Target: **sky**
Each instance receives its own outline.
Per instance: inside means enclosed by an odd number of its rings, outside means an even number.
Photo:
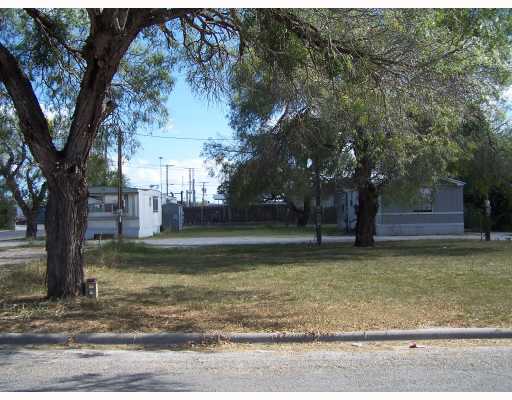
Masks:
[[[193,93],[182,75],[175,75],[176,80],[174,89],[168,100],[167,105],[170,117],[167,125],[163,129],[145,130],[139,130],[137,138],[141,145],[123,167],[123,173],[129,178],[130,186],[142,187],[146,188],[152,185],[160,185],[160,158],[161,156],[163,189],[165,193],[165,178],[166,170],[165,165],[169,163],[169,191],[176,193],[187,190],[188,184],[188,168],[194,168],[196,186],[196,200],[200,202],[202,195],[202,182],[205,182],[206,194],[206,200],[213,201],[212,197],[215,193],[220,182],[217,178],[209,176],[204,160],[200,155],[204,141],[200,138],[232,138],[232,131],[228,124],[228,107],[225,102],[209,104],[207,100]],[[195,140],[185,140],[151,137],[141,135],[170,136],[189,138]],[[182,178],[185,185],[182,189]]]
[[[165,193],[165,178],[166,170],[165,165],[169,163],[169,192],[173,192],[179,200],[180,190],[186,191],[188,186],[188,168],[195,168],[196,200],[200,201],[202,197],[202,182],[205,182],[206,193],[205,200],[214,202],[213,197],[220,182],[218,178],[209,176],[204,160],[200,155],[204,141],[197,139],[208,138],[232,138],[232,131],[228,124],[228,107],[225,102],[211,103],[192,92],[182,75],[177,75],[174,89],[167,102],[169,117],[168,125],[161,129],[147,130],[140,130],[138,138],[140,146],[135,153],[126,163],[123,168],[123,172],[128,176],[131,186],[146,188],[152,185],[160,185],[160,177],[162,176],[162,186]],[[194,139],[186,140],[145,136],[141,135],[171,136]],[[508,103],[512,103],[512,86],[504,93]],[[159,157],[163,157],[161,170]]]

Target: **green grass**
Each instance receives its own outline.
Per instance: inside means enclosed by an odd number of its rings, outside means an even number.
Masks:
[[[181,232],[169,231],[162,232],[152,238],[194,238],[198,237],[247,236],[290,236],[313,235],[315,231],[314,226],[299,227],[295,226],[263,225],[249,225],[245,226],[187,226]],[[323,234],[328,236],[337,235],[341,235],[344,233],[337,231],[335,225],[323,225],[322,230]]]
[[[100,331],[293,331],[322,332],[442,326],[485,326],[512,327],[512,243],[466,241],[416,241],[379,243],[375,248],[361,249],[348,244],[316,246],[296,245],[210,247],[189,249],[164,249],[130,243],[118,247],[114,243],[87,253],[87,277],[98,277],[100,298],[97,302],[83,298],[69,301],[49,302],[43,300],[44,290],[42,285],[44,269],[40,263],[25,267],[0,270],[0,331],[67,331],[71,332]]]

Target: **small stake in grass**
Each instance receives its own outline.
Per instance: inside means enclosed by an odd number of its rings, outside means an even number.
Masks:
[[[86,293],[87,297],[97,299],[98,297],[98,290],[97,279],[95,278],[88,278],[86,282]]]

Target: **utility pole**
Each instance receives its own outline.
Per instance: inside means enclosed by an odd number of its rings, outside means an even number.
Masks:
[[[108,153],[108,147],[107,134],[105,133],[103,137],[104,151],[105,168],[105,172],[103,178],[103,185],[106,186],[107,186],[107,181],[109,164]]]
[[[201,212],[201,225],[204,225],[204,213],[205,199],[206,189],[205,184],[208,182],[201,182],[202,184],[202,193]]]
[[[196,204],[196,200],[195,183],[195,171],[193,167],[192,170],[192,189],[193,203],[194,207]]]
[[[169,187],[168,178],[169,166],[170,165],[166,164],[166,200],[167,200],[169,193],[168,188],[169,190],[168,185]]]
[[[190,168],[188,168],[188,186],[187,197],[187,201],[189,208],[191,205],[191,199],[192,181],[192,172]]]
[[[484,231],[485,237],[485,241],[490,241],[491,239],[491,213],[492,209],[491,208],[491,204],[488,196],[487,196],[484,202],[485,210],[485,220],[484,218],[485,224],[485,233]]]
[[[169,195],[169,167],[175,166],[171,164],[167,164],[165,165],[166,169],[166,202]]]
[[[118,147],[118,211],[118,239],[122,239],[123,229],[122,223],[123,205],[122,181],[122,132],[119,128],[118,133],[117,141]]]
[[[315,180],[314,184],[315,188],[315,226],[316,240],[319,247],[322,243],[321,220],[321,197],[320,174],[320,168],[318,158],[317,156],[314,161],[314,168]]]
[[[206,189],[205,184],[208,182],[200,182],[202,185],[202,203],[204,206],[205,202]]]
[[[195,190],[195,169],[193,168],[187,168],[189,177],[188,178],[187,202],[188,206],[191,206],[191,204],[195,206],[196,201]]]
[[[162,161],[163,157],[160,156],[159,158],[160,164],[160,201],[160,205],[162,205],[163,201],[162,202],[163,196],[163,190],[162,173]]]

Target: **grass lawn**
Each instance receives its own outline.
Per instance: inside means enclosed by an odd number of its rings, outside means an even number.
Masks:
[[[349,244],[324,245],[320,248],[306,245],[241,246],[182,249],[163,249],[128,243],[118,248],[112,244],[87,252],[87,277],[98,277],[100,298],[96,301],[82,298],[69,301],[48,302],[43,299],[44,264],[38,263],[25,267],[0,268],[0,332],[37,331],[67,332],[102,331],[146,332],[165,331],[287,331],[326,332],[394,328],[414,328],[438,326],[512,327],[512,242],[460,241],[422,241],[382,242],[372,249],[358,249]]]
[[[295,226],[263,225],[252,225],[242,226],[186,226],[181,232],[169,231],[162,232],[152,238],[178,238],[236,236],[277,236],[290,235],[299,236],[308,235],[312,236],[315,231],[314,226],[299,227]],[[343,233],[336,230],[336,225],[322,225],[322,233],[327,236],[338,235],[343,235]]]

